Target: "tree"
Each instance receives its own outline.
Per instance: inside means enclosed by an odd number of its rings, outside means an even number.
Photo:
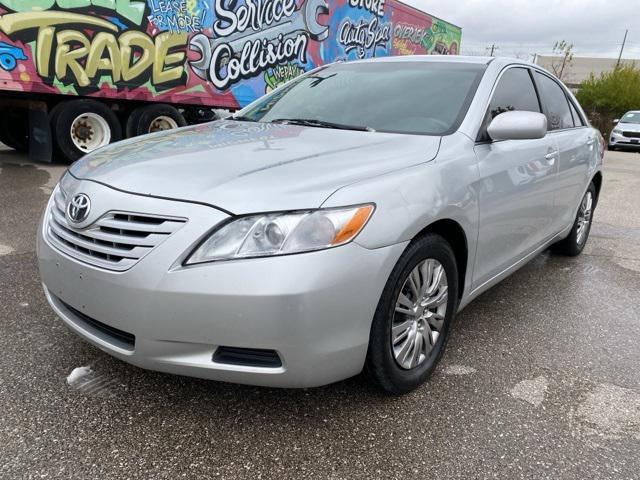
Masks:
[[[568,44],[564,39],[555,43],[553,49],[553,54],[554,58],[552,61],[552,68],[555,75],[562,81],[565,72],[569,69],[573,62],[574,54],[573,52],[574,44]]]
[[[589,79],[583,82],[577,94],[577,99],[588,114],[593,124],[603,132],[609,132],[612,127],[612,120],[621,117],[625,112],[640,108],[640,70],[631,65],[623,65],[610,71],[603,73],[597,77],[592,74]]]

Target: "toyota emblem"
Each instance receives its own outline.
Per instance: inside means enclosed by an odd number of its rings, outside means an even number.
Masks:
[[[73,196],[73,197],[69,202],[67,206],[66,212],[68,219],[75,223],[79,223],[83,221],[88,217],[90,209],[90,199],[86,194],[80,193]]]

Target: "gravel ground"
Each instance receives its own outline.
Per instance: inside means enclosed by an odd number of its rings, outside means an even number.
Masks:
[[[570,259],[544,253],[501,284],[479,298],[459,315],[447,352],[430,382],[410,395],[395,399],[380,395],[359,377],[315,390],[277,390],[225,384],[144,371],[113,359],[69,332],[47,306],[39,284],[34,248],[36,224],[49,193],[64,167],[30,164],[22,155],[0,148],[0,448],[0,479],[43,478],[85,479],[272,478],[423,478],[640,479],[640,154],[608,153],[604,186],[587,250],[581,257]],[[70,386],[66,377],[78,367],[90,367],[76,372]]]

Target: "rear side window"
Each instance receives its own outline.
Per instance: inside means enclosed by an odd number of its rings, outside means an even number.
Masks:
[[[576,127],[581,127],[585,126],[585,125],[580,115],[572,102],[570,102],[570,107],[574,122],[574,123]]]
[[[546,109],[545,113],[548,120],[548,127],[550,131],[565,129],[574,127],[573,119],[568,100],[564,91],[556,82],[549,77],[540,73],[536,72],[536,78],[540,91],[541,97]]]
[[[541,113],[539,101],[529,71],[523,68],[511,68],[504,73],[500,79],[493,96],[490,106],[490,110],[491,118],[494,118],[500,114],[509,111],[528,111]]]

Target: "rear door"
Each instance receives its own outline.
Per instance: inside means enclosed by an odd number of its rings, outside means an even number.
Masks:
[[[558,178],[554,195],[554,229],[557,233],[573,223],[578,204],[582,197],[588,181],[588,172],[590,162],[598,148],[598,144],[595,132],[589,128],[566,91],[555,79],[541,72],[536,71],[535,79],[546,116],[548,120],[549,135],[553,137],[558,147],[559,155],[559,165]]]
[[[551,235],[558,148],[554,136],[548,134],[544,139],[529,140],[491,141],[486,134],[486,128],[492,119],[504,112],[513,110],[543,112],[533,81],[531,71],[524,67],[511,67],[503,72],[496,85],[475,150],[478,161],[480,180],[478,191],[480,208],[479,233],[473,287],[478,287],[511,266],[530,252]]]

